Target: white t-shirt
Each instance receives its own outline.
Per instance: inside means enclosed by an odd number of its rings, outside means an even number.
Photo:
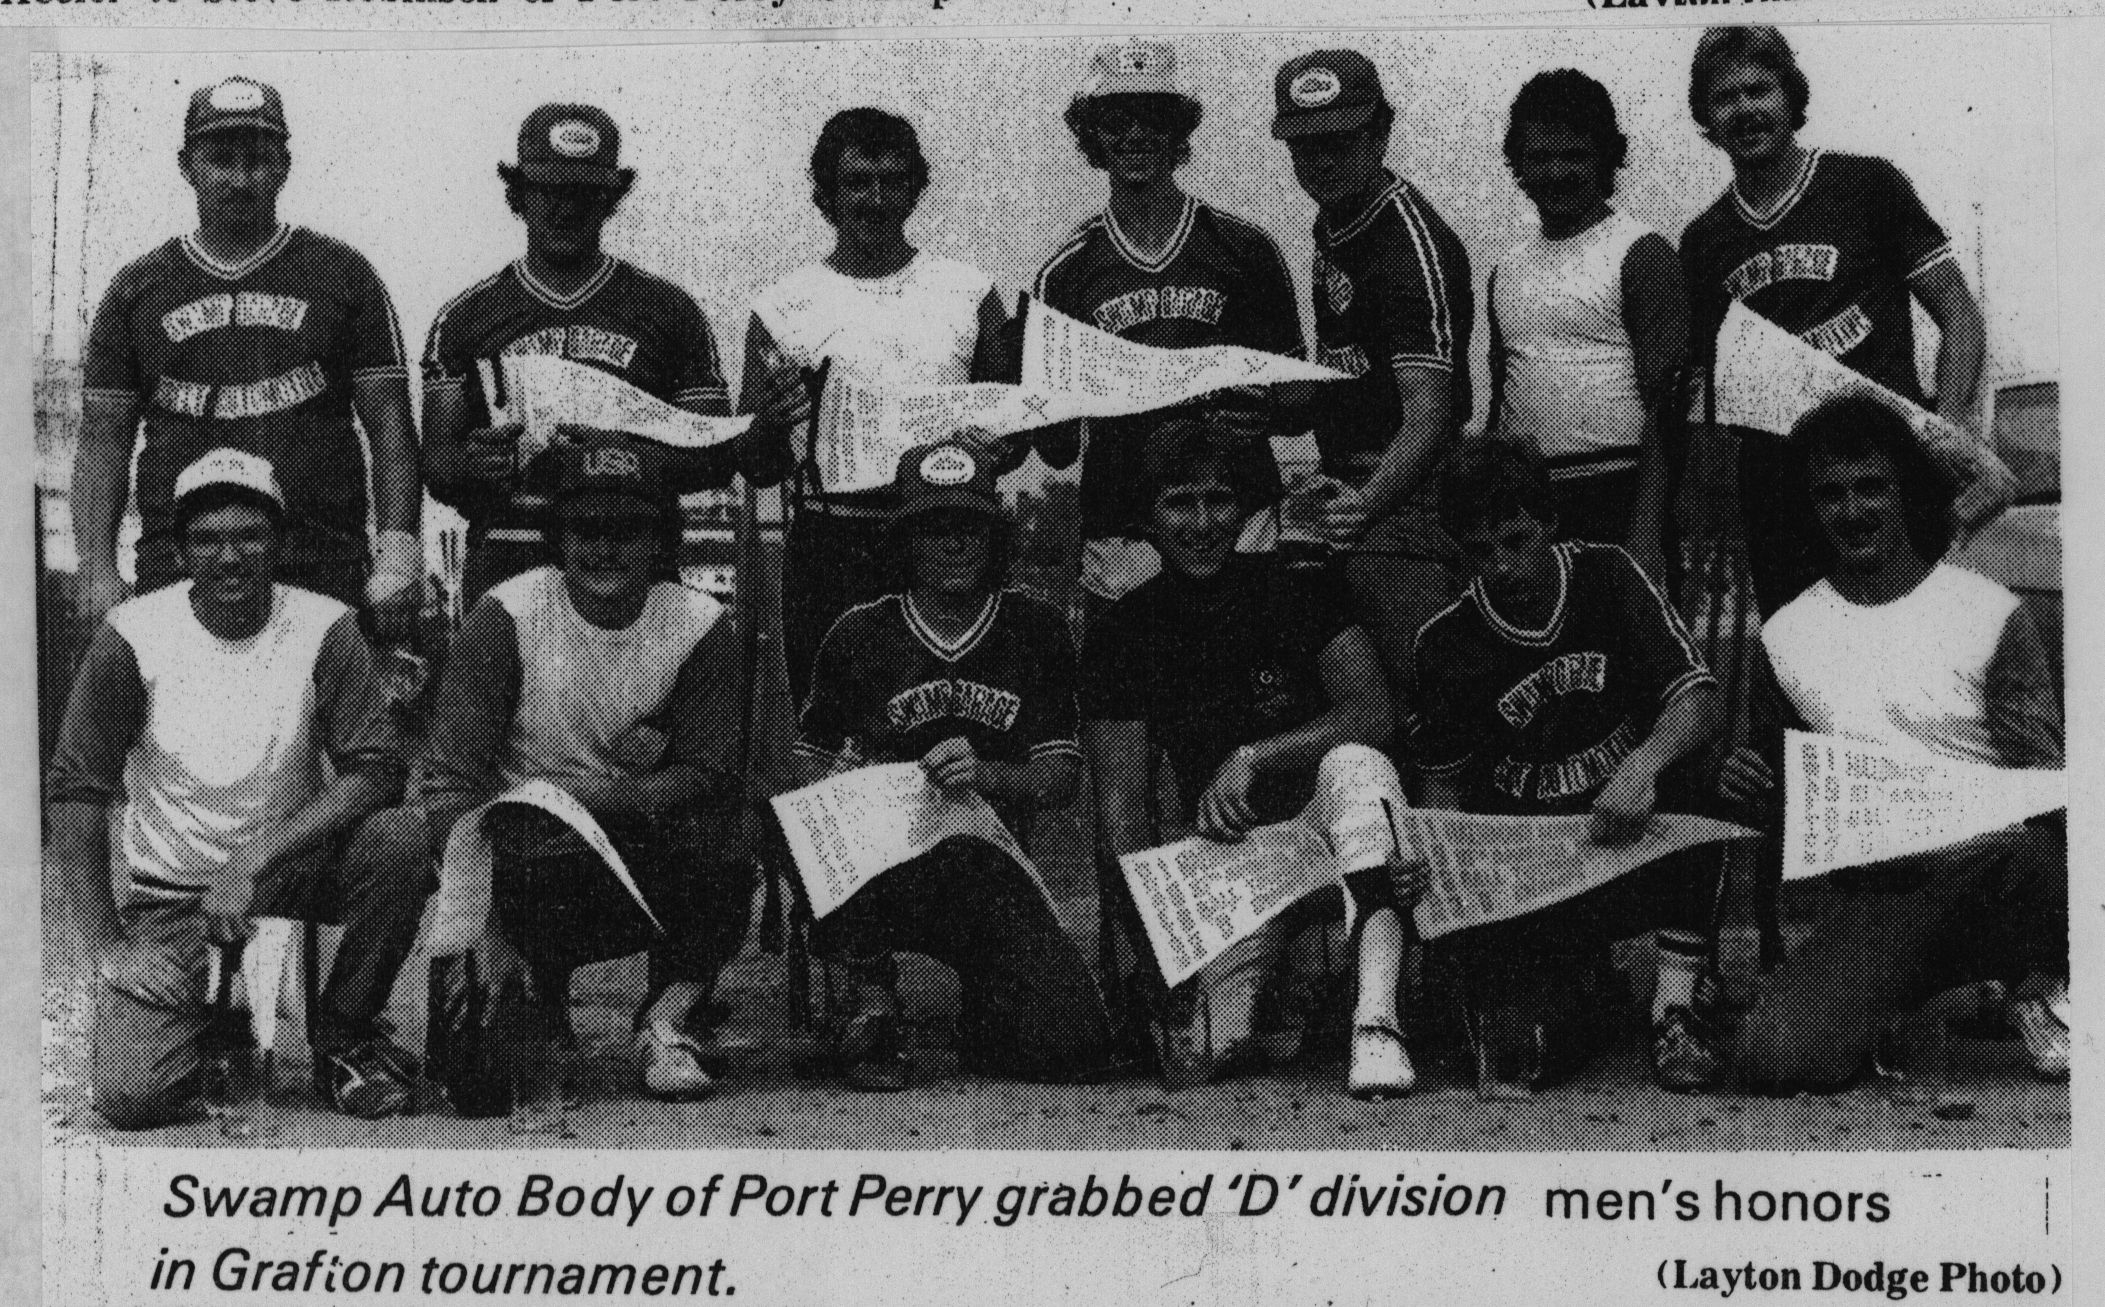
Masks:
[[[563,781],[633,775],[633,769],[616,757],[614,742],[661,707],[691,654],[721,615],[724,606],[706,594],[666,581],[654,585],[638,618],[624,629],[608,630],[583,619],[570,601],[560,569],[545,566],[512,578],[489,591],[512,618],[517,642],[519,681],[517,707],[498,769],[506,789],[531,779]]]
[[[1497,262],[1493,285],[1493,300],[1504,351],[1505,374],[1500,419],[1507,433],[1531,440],[1546,460],[1584,458],[1586,473],[1633,465],[1641,440],[1646,408],[1639,390],[1632,344],[1623,316],[1622,269],[1629,249],[1652,229],[1613,210],[1606,218],[1574,236],[1551,240],[1538,233],[1518,243]],[[1627,460],[1600,458],[1626,452]]]
[[[1895,744],[1913,744],[1958,761],[2002,765],[1988,726],[1987,675],[2019,599],[2002,585],[1965,569],[1940,562],[1912,592],[1888,604],[1868,607],[1847,601],[1824,579],[1790,602],[1763,626],[1762,639],[1783,690],[1811,730]]]

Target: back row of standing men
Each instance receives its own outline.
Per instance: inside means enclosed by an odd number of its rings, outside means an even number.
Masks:
[[[1277,70],[1275,132],[1319,212],[1312,288],[1318,358],[1351,378],[1220,397],[1195,414],[1154,414],[997,438],[974,432],[903,467],[893,490],[831,494],[812,472],[814,381],[831,370],[885,387],[1016,379],[1021,335],[987,276],[907,243],[903,229],[929,177],[913,128],[877,109],[836,114],[812,154],[813,199],[837,231],[835,250],[762,293],[746,331],[742,407],[757,419],[738,441],[698,453],[599,446],[522,468],[516,427],[494,425],[477,364],[510,352],[549,353],[602,368],[692,412],[727,414],[730,397],[705,318],[688,294],[601,251],[600,232],[632,182],[612,119],[592,106],[549,105],[528,116],[502,180],[527,230],[527,255],[449,302],[428,334],[420,479],[402,347],[384,289],[355,251],[275,218],[290,156],[277,92],[237,78],[193,97],[180,161],[198,196],[200,227],[121,272],[90,332],[83,435],[73,488],[85,605],[98,614],[121,596],[114,547],[138,427],[142,592],[198,569],[184,551],[214,487],[246,486],[282,511],[282,579],[367,609],[380,636],[400,636],[420,593],[419,482],[469,519],[466,598],[497,590],[462,632],[423,782],[426,798],[467,772],[563,773],[618,810],[656,802],[593,763],[642,748],[674,807],[704,802],[726,759],[676,728],[598,738],[651,687],[688,705],[731,679],[710,613],[657,591],[630,613],[615,552],[652,534],[600,501],[795,478],[783,601],[786,648],[807,750],[828,767],[889,736],[932,772],[1028,807],[1073,791],[1074,713],[1042,718],[1014,762],[908,745],[931,722],[1017,727],[1020,705],[921,703],[1036,618],[981,593],[1004,568],[946,555],[975,537],[954,519],[992,512],[991,481],[1035,451],[1054,467],[1082,458],[1082,576],[1093,618],[1162,572],[1176,522],[1191,518],[1176,568],[1210,577],[1220,514],[1251,544],[1295,528],[1342,552],[1345,593],[1249,612],[1195,646],[1190,635],[1228,610],[1171,590],[1107,627],[1090,717],[1152,725],[1134,757],[1114,731],[1091,739],[1098,770],[1147,772],[1148,741],[1171,752],[1219,730],[1196,691],[1165,724],[1144,687],[1206,680],[1248,626],[1299,614],[1304,657],[1227,672],[1285,676],[1221,691],[1291,723],[1265,743],[1297,772],[1352,741],[1464,747],[1456,708],[1417,699],[1412,672],[1495,676],[1506,644],[1556,642],[1569,589],[1598,598],[1588,616],[1639,668],[1634,715],[1578,750],[1596,764],[1580,784],[1549,763],[1499,778],[1516,804],[1642,820],[1657,798],[1623,777],[1633,752],[1669,766],[1708,737],[1713,686],[1655,583],[1673,553],[1668,506],[1685,449],[1667,447],[1690,354],[1738,299],[1903,394],[1917,397],[1909,301],[1920,300],[1940,326],[1937,408],[1955,420],[1968,413],[1981,358],[1981,322],[1940,231],[1891,164],[1798,147],[1808,90],[1779,32],[1753,27],[1705,34],[1691,76],[1691,110],[1735,164],[1735,185],[1672,246],[1609,204],[1626,148],[1605,89],[1569,70],[1535,77],[1516,100],[1504,152],[1543,229],[1500,260],[1489,283],[1494,425],[1547,467],[1546,502],[1497,458],[1437,494],[1434,474],[1473,407],[1467,359],[1474,292],[1463,246],[1418,190],[1385,167],[1393,111],[1372,64],[1354,51],[1316,51]],[[1222,343],[1302,353],[1292,281],[1268,235],[1183,193],[1174,180],[1202,111],[1176,84],[1172,50],[1141,42],[1103,51],[1066,115],[1085,157],[1108,176],[1110,202],[1045,264],[1033,292],[1050,306],[1141,343],[1177,348]],[[995,873],[969,867],[885,882],[907,906],[838,929],[868,993],[842,1040],[881,1079],[892,1067],[882,959],[893,946],[945,952],[907,927]],[[1815,580],[1825,551],[1785,463],[1751,441],[1742,454],[1742,510],[1765,614]],[[1663,1080],[1689,1088],[1715,1077],[1717,1056],[1690,1028],[1705,898],[1677,878],[1656,896],[1690,910],[1599,913],[1624,931],[1658,926],[1677,981],[1660,1008]],[[713,980],[723,923],[695,924],[653,971],[645,1076],[664,1093],[710,1080],[682,1026]],[[1362,886],[1382,984],[1363,983],[1352,1081],[1378,1091],[1409,1088],[1395,1009],[1396,904]],[[1234,833],[1264,809],[1260,748],[1201,740],[1179,780],[1204,829]],[[1465,666],[1427,668],[1423,632],[1458,594],[1456,539],[1486,583],[1558,619],[1530,638],[1479,601],[1485,633],[1450,622]],[[1541,576],[1496,582],[1498,526],[1514,514],[1629,549],[1642,566],[1530,548]],[[564,853],[512,861],[544,868],[538,892],[508,891],[521,919],[573,913],[570,957],[529,960],[557,986],[611,912],[565,899]],[[1046,928],[1014,903],[1013,948],[966,988],[1008,987],[1009,1011],[1071,969],[1022,947]],[[377,1011],[415,916],[398,902],[343,990]],[[400,1068],[363,1012],[339,1031],[337,1085],[384,1082]],[[1286,502],[1266,438],[1310,430],[1323,464]],[[651,647],[586,631],[595,584],[631,624],[648,617]],[[367,550],[354,409],[372,451],[376,545]],[[53,773],[83,797],[109,789],[64,741]],[[368,823],[345,864],[410,862]],[[648,841],[664,868],[711,863],[706,850],[666,837]],[[1142,839],[1107,809],[1100,838],[1115,854]],[[842,692],[847,676],[904,689],[886,702]],[[1176,447],[1194,416],[1213,454]],[[1479,949],[1486,970],[1519,947],[1505,938]],[[1047,1039],[1040,1063],[1075,1057],[1073,1042]],[[925,653],[946,662],[918,680],[901,668]],[[473,784],[435,806],[458,817]]]

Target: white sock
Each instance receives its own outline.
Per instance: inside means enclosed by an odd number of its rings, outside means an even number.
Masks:
[[[1704,951],[1701,941],[1675,933],[1660,932],[1657,938],[1657,971],[1650,1016],[1654,1022],[1662,1020],[1670,1007],[1692,1008],[1696,984],[1704,965]]]

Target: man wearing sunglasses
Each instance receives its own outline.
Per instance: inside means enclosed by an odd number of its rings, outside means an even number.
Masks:
[[[720,856],[738,797],[733,724],[739,716],[735,640],[718,601],[660,576],[681,532],[681,514],[658,445],[604,435],[557,453],[547,534],[554,560],[491,588],[470,613],[452,647],[413,801],[427,817],[434,854],[468,811],[529,780],[551,781],[590,811],[624,861],[650,915],[571,827],[537,809],[507,804],[484,818],[493,851],[490,918],[475,951],[484,981],[496,995],[524,995],[535,1026],[551,1040],[568,1038],[566,997],[571,974],[582,965],[649,949],[649,996],[637,1012],[637,1048],[645,1089],[664,1099],[692,1099],[711,1093],[721,1069],[693,1030],[722,966],[744,936],[751,885],[745,865]],[[449,1082],[457,1103],[485,1098]]]
[[[728,395],[716,346],[704,313],[685,290],[602,251],[602,231],[635,181],[635,170],[619,165],[620,130],[605,111],[590,105],[550,104],[532,111],[519,129],[517,165],[498,165],[508,205],[526,227],[526,255],[457,296],[440,311],[429,332],[424,358],[424,476],[435,497],[460,511],[469,525],[462,598],[468,606],[493,585],[537,565],[542,559],[541,507],[547,502],[543,466],[521,467],[517,424],[494,424],[477,364],[509,354],[551,355],[608,372],[659,399],[703,416],[728,416]],[[763,411],[756,431],[727,444],[663,459],[673,491],[682,494],[725,488],[738,471],[765,482],[783,474],[767,465],[782,440],[763,438],[771,422],[801,418],[802,391],[788,387],[783,400],[794,412]]]
[[[1159,42],[1136,42],[1099,51],[1089,81],[1068,107],[1065,117],[1087,162],[1105,174],[1109,193],[1105,210],[1082,224],[1040,271],[1034,292],[1044,304],[1118,336],[1151,346],[1184,349],[1226,343],[1299,358],[1303,345],[1292,281],[1275,244],[1262,230],[1188,195],[1174,179],[1202,117],[1201,107],[1176,82],[1174,50]],[[1114,600],[1161,572],[1160,555],[1143,536],[1152,508],[1140,485],[1148,434],[1168,413],[1089,420],[1080,483],[1083,588],[1102,601]],[[1252,512],[1278,500],[1280,479],[1266,438],[1274,432],[1269,408],[1259,396],[1236,394],[1210,397],[1212,427],[1232,440],[1231,470],[1238,485],[1249,485]],[[1041,455],[1063,466],[1058,438],[1041,436]]]
[[[1276,73],[1273,135],[1287,145],[1297,181],[1318,207],[1312,287],[1318,361],[1350,374],[1351,381],[1274,386],[1274,397],[1315,428],[1324,474],[1296,496],[1314,529],[1335,547],[1352,549],[1347,570],[1360,623],[1374,639],[1391,681],[1399,723],[1415,710],[1408,677],[1416,631],[1454,596],[1453,551],[1438,522],[1429,475],[1473,408],[1467,345],[1473,319],[1472,285],[1464,246],[1418,190],[1384,165],[1395,115],[1372,63],[1356,50],[1330,50],[1292,58]]]

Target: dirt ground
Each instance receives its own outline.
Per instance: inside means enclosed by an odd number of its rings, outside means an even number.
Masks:
[[[1643,1027],[1635,1019],[1615,1047],[1577,1078],[1522,1103],[1480,1101],[1465,1053],[1431,1012],[1413,1023],[1420,1088],[1406,1099],[1364,1105],[1341,1093],[1343,1044],[1331,1038],[1287,1066],[1217,1085],[1168,1093],[1151,1077],[1087,1086],[1039,1086],[956,1077],[942,1042],[953,982],[933,963],[906,967],[905,998],[915,1018],[920,1084],[900,1094],[872,1095],[798,1077],[797,1064],[821,1046],[787,1000],[780,958],[756,952],[737,962],[719,991],[734,1012],[722,1033],[741,1048],[731,1082],[709,1102],[674,1105],[649,1100],[636,1091],[626,1035],[643,979],[640,959],[607,964],[579,973],[572,1007],[583,1049],[569,1137],[533,1136],[532,1145],[621,1148],[832,1148],[1633,1150],[2053,1148],[2070,1143],[2069,1087],[2035,1081],[2022,1068],[2016,1044],[1991,1038],[1954,1038],[1948,1075],[1928,1091],[1878,1080],[1843,1094],[1786,1098],[1674,1095],[1651,1085]],[[285,1022],[284,1097],[271,1147],[508,1148],[527,1141],[509,1134],[506,1120],[457,1120],[427,1093],[422,1115],[378,1123],[349,1120],[326,1110],[306,1086],[305,1050]],[[225,1146],[209,1120],[130,1135],[109,1131],[85,1101],[88,982],[78,973],[46,976],[43,1061],[46,1135],[55,1144],[101,1138],[118,1145]],[[422,1048],[425,957],[412,957],[390,1012],[400,1043]],[[1727,931],[1723,959],[1730,987],[1744,993],[1752,982],[1752,932],[1735,925]],[[1794,941],[1817,923],[1827,901],[1816,891],[1787,894],[1785,926]],[[1094,903],[1078,895],[1061,904],[1071,932],[1093,947]]]

